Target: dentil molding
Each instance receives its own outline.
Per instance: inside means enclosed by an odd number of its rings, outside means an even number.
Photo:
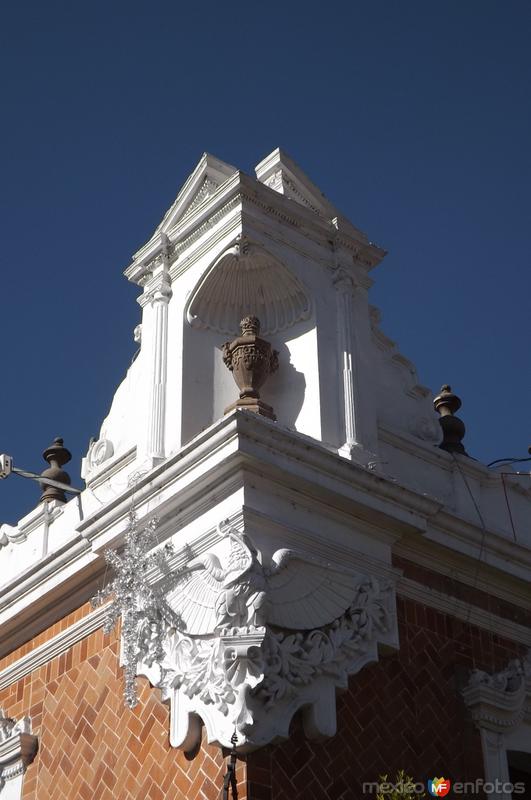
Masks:
[[[347,687],[348,677],[378,658],[378,646],[398,647],[394,586],[316,558],[303,551],[278,549],[267,564],[249,537],[228,523],[218,527],[227,545],[223,561],[212,551],[188,560],[188,566],[165,580],[159,620],[146,618],[140,629],[138,653],[142,656],[138,674],[145,674],[171,704],[170,744],[188,751],[199,743],[204,723],[209,741],[228,747],[235,732],[239,750],[247,751],[289,736],[289,725],[295,713],[302,708],[305,733],[311,737],[331,736],[336,732],[335,689]]]

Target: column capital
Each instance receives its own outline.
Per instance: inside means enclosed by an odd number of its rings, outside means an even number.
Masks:
[[[353,277],[345,267],[339,266],[334,268],[333,267],[332,282],[337,291],[343,293],[352,293],[356,285]]]
[[[171,280],[167,270],[163,264],[161,269],[153,275],[151,279],[146,284],[144,288],[144,293],[138,298],[138,302],[143,309],[146,305],[151,305],[156,302],[169,303],[172,296]]]

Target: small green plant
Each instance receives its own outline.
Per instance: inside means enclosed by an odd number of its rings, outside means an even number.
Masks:
[[[404,770],[400,770],[397,774],[394,781],[390,781],[387,775],[383,775],[379,776],[379,788],[376,796],[377,800],[417,800],[423,800],[425,796],[424,792],[418,792],[419,785],[410,777],[406,775]]]

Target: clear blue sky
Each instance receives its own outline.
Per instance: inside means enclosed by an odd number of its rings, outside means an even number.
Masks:
[[[531,3],[523,0],[395,1],[182,3],[175,0],[64,2],[4,3],[0,19],[2,244],[0,450],[14,454],[17,465],[40,471],[45,466],[40,453],[60,433],[75,456],[69,471],[79,485],[79,464],[91,434],[95,436],[133,353],[132,331],[139,318],[136,289],[121,275],[132,253],[146,240],[204,150],[247,170],[278,145],[282,146],[351,220],[390,253],[375,273],[372,301],[383,309],[383,329],[417,365],[421,381],[436,390],[447,381],[462,397],[468,452],[484,461],[507,455],[524,455],[530,442],[530,381]],[[14,477],[0,484],[0,521],[13,522],[33,506],[39,487]]]

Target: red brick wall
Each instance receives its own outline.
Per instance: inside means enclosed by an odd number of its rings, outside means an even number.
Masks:
[[[400,650],[396,655],[381,658],[378,663],[367,666],[351,679],[348,692],[338,697],[338,733],[334,738],[322,743],[308,742],[297,722],[293,726],[293,735],[288,742],[266,748],[248,757],[249,800],[355,800],[364,796],[361,785],[387,773],[391,781],[401,768],[418,781],[441,775],[456,780],[484,778],[479,733],[468,720],[459,692],[472,667],[496,670],[505,666],[510,659],[522,654],[523,648],[446,615],[440,614],[417,603],[399,598],[398,603]]]
[[[468,721],[458,690],[474,665],[492,671],[503,667],[524,649],[498,637],[416,603],[399,599],[400,652],[365,668],[351,680],[349,691],[338,697],[338,735],[325,743],[307,742],[295,720],[291,741],[257,751],[238,763],[240,800],[352,800],[362,797],[361,785],[385,773],[393,777],[401,767],[418,780],[441,774],[458,781],[483,777],[479,734]],[[193,759],[168,746],[169,711],[145,680],[139,681],[141,703],[131,712],[122,702],[122,673],[118,661],[118,637],[104,637],[101,629],[76,645],[72,649],[0,693],[0,705],[8,715],[18,718],[29,713],[39,740],[39,753],[24,778],[24,800],[182,800],[219,800],[225,763],[218,749],[204,744]],[[74,622],[90,610],[86,605],[1,661],[0,669]]]
[[[117,635],[103,636],[101,629],[75,645],[71,650],[0,693],[0,705],[7,715],[17,718],[29,713],[33,721],[33,731],[39,736],[39,752],[25,775],[23,800],[181,800],[219,800],[226,761],[218,749],[204,743],[196,756],[190,759],[168,744],[169,710],[145,679],[138,679],[140,704],[133,710],[125,708],[122,697],[122,671],[119,665]],[[238,770],[240,799],[246,800],[245,767],[241,764]],[[35,645],[31,643],[2,661],[0,668],[11,662]],[[48,631],[49,638],[65,625],[62,621]],[[79,618],[77,612],[69,617],[70,623]],[[40,635],[39,643],[47,637]]]

